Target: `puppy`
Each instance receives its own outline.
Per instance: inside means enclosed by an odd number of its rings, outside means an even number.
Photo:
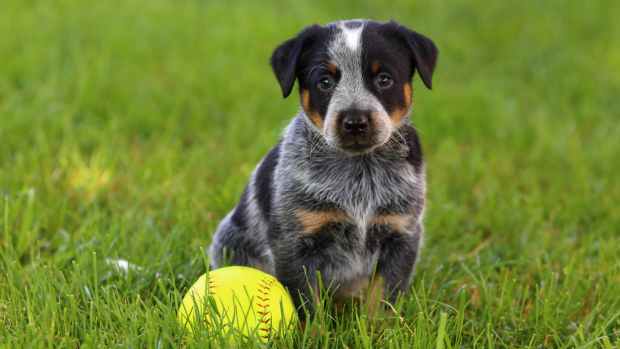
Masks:
[[[212,269],[227,264],[252,266],[274,275],[288,288],[299,310],[305,303],[311,311],[320,281],[332,289],[337,299],[362,296],[372,289],[376,299],[395,301],[397,296],[408,289],[418,255],[423,233],[422,221],[425,202],[425,170],[418,135],[409,120],[412,104],[412,79],[416,70],[424,84],[430,90],[438,51],[430,39],[395,22],[383,23],[365,20],[350,20],[308,27],[276,48],[271,58],[271,64],[284,96],[289,96],[297,79],[302,108],[286,128],[282,138],[257,166],[237,205],[220,223],[209,250]]]

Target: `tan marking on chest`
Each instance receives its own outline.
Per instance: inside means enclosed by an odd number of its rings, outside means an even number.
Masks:
[[[411,215],[391,214],[383,215],[376,216],[371,220],[371,224],[378,225],[386,225],[397,231],[404,233],[407,232],[411,224],[413,218]]]
[[[301,209],[295,210],[295,214],[300,224],[302,225],[304,234],[311,234],[316,232],[323,226],[330,223],[348,222],[350,219],[348,215],[344,212],[339,210],[319,211],[313,211]]]

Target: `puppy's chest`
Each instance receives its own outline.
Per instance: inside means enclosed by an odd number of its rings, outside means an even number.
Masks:
[[[319,253],[332,262],[326,273],[330,279],[342,281],[348,284],[354,280],[365,280],[373,272],[384,239],[392,234],[408,234],[418,215],[415,206],[415,202],[422,202],[424,180],[409,163],[401,162],[396,164],[374,163],[366,164],[324,163],[319,167],[304,171],[295,179],[279,197],[286,198],[285,212],[290,212],[291,207],[295,213],[296,231],[306,243],[310,253]]]
[[[404,161],[386,161],[368,160],[362,161],[345,160],[341,161],[328,161],[317,163],[304,170],[300,183],[307,193],[317,200],[331,203],[346,212],[362,228],[379,212],[387,208],[393,207],[417,194],[416,190],[420,185],[422,180],[411,165]]]
[[[370,214],[362,219],[357,219],[343,212],[339,222],[327,222],[316,230],[314,235],[308,237],[309,241],[314,241],[313,248],[320,249],[325,258],[331,262],[324,266],[324,278],[339,285],[337,296],[354,296],[362,290],[376,268],[378,257],[381,252],[383,240],[391,234],[407,233],[403,231],[397,231],[379,214]]]
[[[310,183],[305,183],[305,189],[299,202],[305,204],[312,202],[311,208],[300,208],[296,212],[305,234],[323,236],[330,235],[328,240],[341,243],[345,250],[356,251],[374,250],[381,239],[393,232],[405,233],[416,214],[415,205],[423,195],[419,183],[423,178],[417,178],[415,173],[405,166],[401,168],[377,168],[373,171],[351,171],[341,170],[339,177],[324,173],[312,175]]]

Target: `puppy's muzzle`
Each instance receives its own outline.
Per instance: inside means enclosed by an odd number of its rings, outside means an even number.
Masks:
[[[364,151],[374,145],[374,135],[375,131],[373,126],[372,113],[370,110],[349,109],[339,113],[338,128],[338,135],[340,140],[340,144],[343,149],[356,152]]]

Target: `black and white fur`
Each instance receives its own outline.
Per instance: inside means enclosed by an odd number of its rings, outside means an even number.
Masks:
[[[385,299],[393,301],[398,294],[408,289],[418,255],[423,233],[422,223],[425,199],[425,172],[418,135],[409,120],[412,104],[411,80],[416,70],[429,89],[438,51],[431,40],[394,22],[382,23],[364,20],[350,20],[309,27],[274,50],[271,63],[285,98],[289,95],[296,79],[299,83],[302,109],[286,128],[280,141],[257,166],[237,206],[221,221],[209,250],[213,269],[228,264],[253,266],[274,275],[288,288],[297,305],[311,304],[313,291],[317,286],[317,271],[325,285],[332,287],[338,297],[359,296],[372,280],[381,280]]]

